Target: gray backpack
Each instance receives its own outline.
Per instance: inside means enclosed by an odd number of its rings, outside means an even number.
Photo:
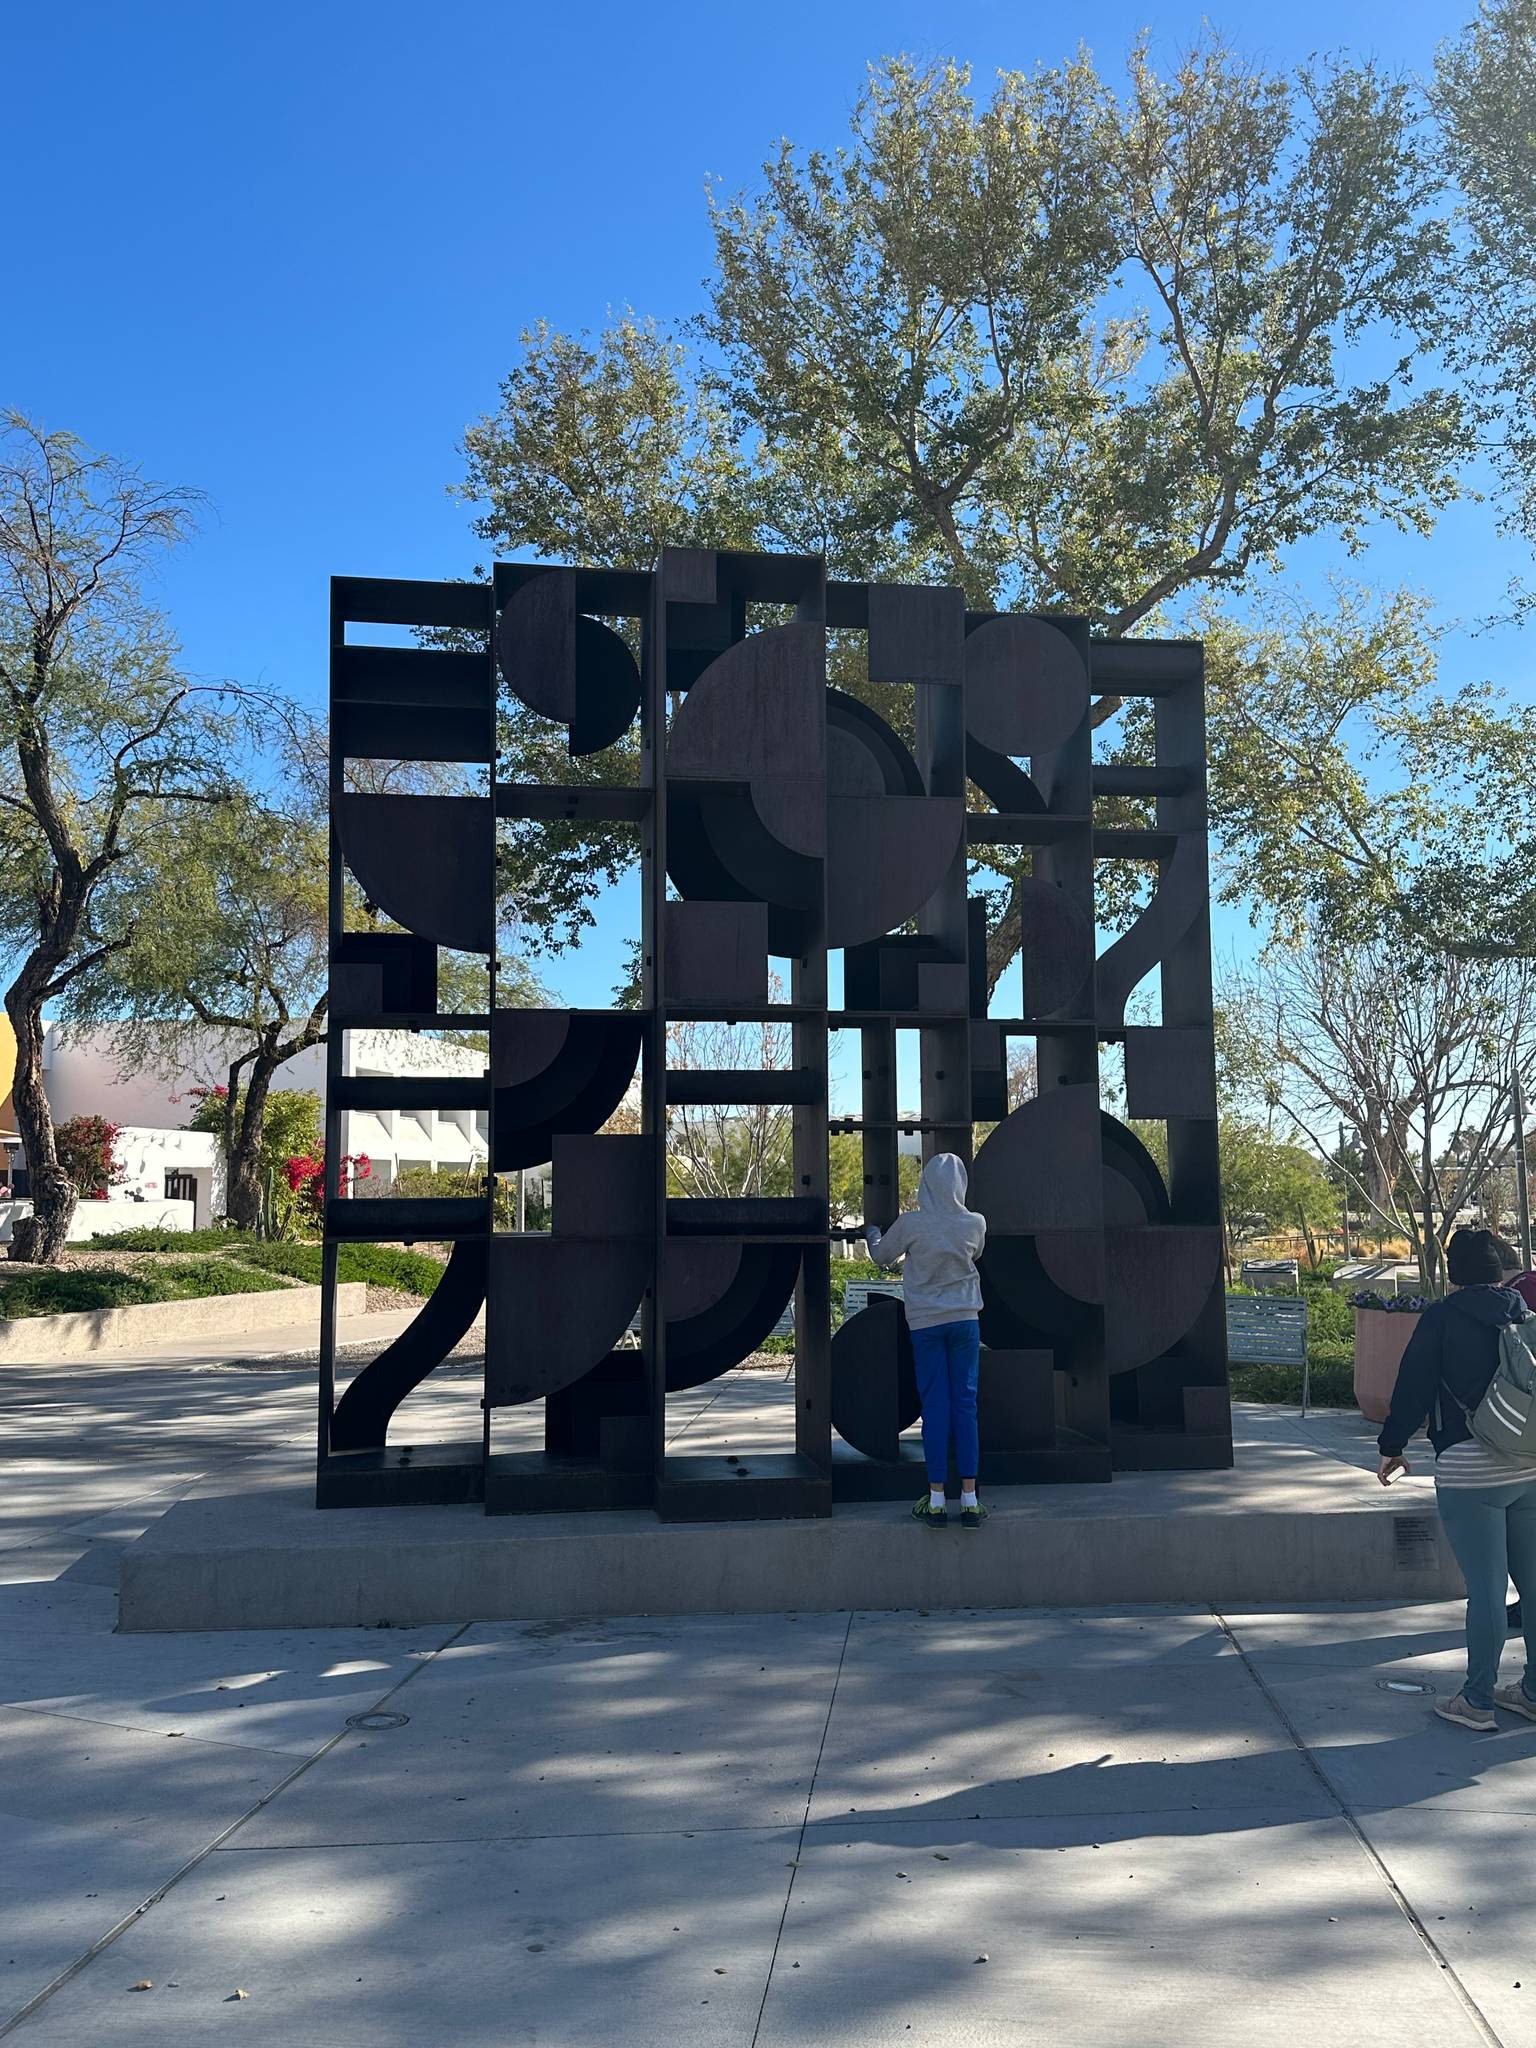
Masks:
[[[1536,1316],[1521,1323],[1502,1326],[1499,1335],[1498,1363],[1486,1394],[1467,1420],[1474,1436],[1490,1450],[1507,1458],[1536,1460],[1536,1323]]]

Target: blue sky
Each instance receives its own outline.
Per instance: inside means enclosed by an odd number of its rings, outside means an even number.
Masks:
[[[1089,0],[1070,14],[993,0],[837,0],[753,8],[658,0],[648,8],[597,0],[564,7],[469,1],[230,5],[59,1],[14,11],[7,25],[10,210],[0,389],[7,402],[210,496],[203,535],[165,570],[160,590],[194,670],[320,697],[324,680],[327,578],[334,572],[435,576],[462,573],[478,554],[465,505],[448,497],[464,422],[492,406],[521,329],[541,315],[559,326],[593,326],[622,304],[666,316],[694,310],[709,261],[703,183],[748,184],[778,135],[829,147],[840,139],[867,60],[898,49],[965,58],[983,83],[995,68],[1063,59],[1079,34],[1108,67],[1143,24],[1166,55],[1199,29],[1199,6]],[[1420,72],[1472,7],[1368,0],[1344,10],[1304,0],[1280,10],[1246,0],[1210,16],[1253,57],[1280,64],[1341,44]],[[1519,563],[1485,507],[1461,506],[1429,542],[1384,535],[1354,573],[1428,587],[1450,619],[1486,613]],[[1508,631],[1448,645],[1448,681],[1474,673],[1517,684],[1529,658],[1524,636]],[[612,968],[595,960],[589,973],[557,978],[576,1000],[604,1000]],[[1326,575],[1331,551],[1313,544],[1293,564],[1303,582]],[[1222,918],[1219,941],[1239,938],[1239,922]]]

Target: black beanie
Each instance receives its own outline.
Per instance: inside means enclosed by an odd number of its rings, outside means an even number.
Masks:
[[[1491,1231],[1462,1228],[1453,1233],[1447,1248],[1447,1271],[1450,1282],[1459,1286],[1500,1285],[1504,1269],[1500,1255],[1499,1241]]]

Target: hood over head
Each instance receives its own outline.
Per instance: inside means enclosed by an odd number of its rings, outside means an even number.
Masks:
[[[1477,1285],[1463,1288],[1447,1297],[1448,1303],[1458,1312],[1481,1324],[1496,1327],[1525,1321],[1531,1313],[1521,1296],[1511,1288],[1489,1285]]]
[[[930,1158],[922,1169],[918,1193],[918,1208],[930,1212],[964,1213],[968,1179],[966,1166],[958,1156],[950,1153],[939,1153]]]

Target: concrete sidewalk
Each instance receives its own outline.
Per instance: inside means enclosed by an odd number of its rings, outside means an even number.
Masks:
[[[1509,1721],[1485,1738],[1438,1723],[1428,1705],[1459,1680],[1459,1610],[1451,1605],[1228,1613],[1181,1609],[801,1614],[140,1637],[112,1633],[117,1546],[203,1475],[290,1454],[312,1427],[313,1373],[72,1371],[0,1375],[0,1418],[12,1436],[0,1530],[0,2026],[23,2044],[148,2048],[221,2039],[229,2026],[274,2048],[623,2043],[625,2048],[885,2048],[883,2044],[1306,2048],[1536,2048],[1536,1987],[1527,1880],[1536,1843],[1536,1726]],[[433,1387],[427,1426],[455,1432],[479,1380],[463,1372]],[[679,1430],[716,1430],[730,1388],[705,1389]],[[1340,1422],[1321,1454],[1358,1464],[1362,1431]],[[1296,1434],[1285,1418],[1243,1412],[1242,1427]]]
[[[1426,1694],[1383,1691],[1380,1684],[1455,1685],[1458,1617],[1451,1609],[1219,1616],[1193,1611],[792,1616],[144,1639],[115,1637],[102,1590],[22,1581],[0,1590],[1,1968],[21,2042],[139,2048],[213,2040],[226,2023],[275,2048],[401,2044],[809,2044],[1244,2044],[1244,2048],[1449,2048],[1536,2043],[1527,1875],[1536,1838],[1536,1727],[1477,1738],[1430,1719]]]

